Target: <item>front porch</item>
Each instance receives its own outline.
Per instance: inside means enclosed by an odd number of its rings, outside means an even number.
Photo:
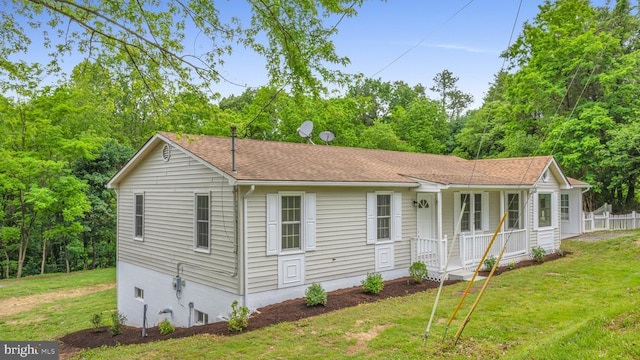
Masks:
[[[444,273],[448,255],[449,247],[454,249],[448,265],[448,272],[459,270],[474,271],[481,259],[484,252],[489,244],[493,234],[460,234],[459,239],[451,241],[458,241],[458,246],[451,246],[446,235],[441,239],[437,239],[417,237],[411,239],[411,262],[422,262],[427,265],[430,279],[438,279]],[[499,232],[487,256],[498,256],[505,243],[507,244],[502,260],[503,263],[512,259],[516,260],[528,254],[529,245],[527,239],[527,231],[523,229]]]

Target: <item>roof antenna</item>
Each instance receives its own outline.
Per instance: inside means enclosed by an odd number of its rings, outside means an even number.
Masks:
[[[231,141],[232,163],[232,172],[237,172],[236,167],[235,153],[236,153],[235,143],[236,133],[236,126],[232,125],[234,126],[231,126],[231,136],[232,134]]]
[[[312,140],[311,139],[311,134],[313,129],[313,125],[312,121],[308,120],[307,120],[297,129],[298,133],[302,138],[306,138],[311,144],[314,144]]]
[[[322,131],[319,135],[320,139],[322,139],[325,143],[325,145],[329,145],[327,144],[332,141],[335,137],[334,133],[333,133],[330,131]]]

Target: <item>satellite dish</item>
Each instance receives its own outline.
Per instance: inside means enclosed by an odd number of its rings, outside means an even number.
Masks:
[[[311,142],[311,135],[313,128],[313,124],[310,120],[303,122],[303,124],[297,129],[298,133],[301,137],[306,138]]]
[[[310,121],[305,121],[297,130],[300,136],[305,138],[309,138],[313,129],[313,123]]]
[[[319,135],[320,139],[322,139],[325,143],[327,146],[329,142],[331,142],[335,137],[335,136],[332,132],[328,131],[322,131]]]

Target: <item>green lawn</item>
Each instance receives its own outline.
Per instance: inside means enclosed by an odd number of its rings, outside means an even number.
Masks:
[[[28,301],[37,306],[15,314],[0,317],[0,339],[5,341],[18,340],[54,340],[68,333],[91,327],[90,321],[93,314],[113,311],[116,307],[116,293],[114,288],[96,292],[91,292],[90,286],[115,284],[115,268],[97,270],[76,272],[69,274],[52,274],[0,281],[0,302],[18,303]],[[70,296],[69,292],[77,291],[82,288],[91,293],[75,296]],[[34,300],[31,295],[46,295]],[[65,295],[70,297],[57,297],[57,295]]]
[[[508,272],[494,278],[457,344],[453,345],[451,340],[477,293],[472,293],[448,332],[447,340],[443,342],[444,323],[460,298],[454,294],[462,291],[466,284],[460,283],[444,288],[428,343],[423,345],[423,337],[435,296],[435,290],[359,306],[321,316],[278,325],[232,337],[219,337],[206,335],[133,346],[123,346],[85,351],[78,358],[103,359],[184,359],[238,359],[341,358],[408,359],[415,358],[444,359],[490,358],[513,359],[640,359],[640,243],[635,235],[594,243],[565,241],[562,248],[573,253],[567,257],[540,265]],[[18,314],[24,319],[41,314],[63,313],[70,318],[82,319],[67,330],[90,326],[89,320],[92,313],[114,310],[116,293],[110,290],[89,299],[64,301],[38,311]],[[3,318],[0,331],[3,336],[9,331],[19,334],[11,339],[30,339],[34,323],[8,326]],[[41,339],[56,338],[63,330],[59,326],[37,326]]]
[[[0,280],[0,300],[10,298],[57,291],[62,291],[75,288],[109,283],[115,281],[115,268],[108,268],[106,269],[91,270],[74,272],[69,274],[63,273],[49,274],[25,277],[20,279],[6,279]]]

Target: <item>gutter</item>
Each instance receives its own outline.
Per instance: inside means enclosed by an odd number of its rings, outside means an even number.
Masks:
[[[255,191],[255,185],[251,185],[250,189],[243,197],[243,274],[244,300],[243,298],[244,306],[248,306],[248,254],[248,199],[251,194]]]

